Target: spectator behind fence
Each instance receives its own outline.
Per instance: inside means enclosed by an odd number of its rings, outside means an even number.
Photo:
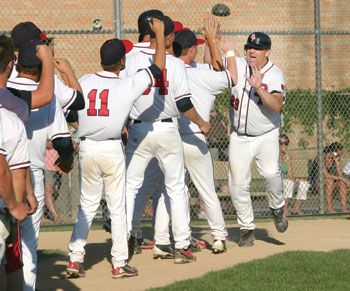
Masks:
[[[333,213],[337,212],[333,209],[332,202],[333,193],[338,188],[341,202],[341,206],[342,212],[349,212],[347,209],[347,188],[350,187],[350,180],[346,179],[343,175],[341,167],[341,158],[343,151],[343,146],[338,142],[334,142],[328,146],[324,149],[325,161],[324,167],[325,191],[328,213]]]
[[[290,198],[292,198],[296,186],[297,188],[296,202],[295,202],[292,214],[297,215],[301,215],[305,214],[300,210],[301,202],[306,200],[308,191],[310,186],[307,182],[298,180],[294,177],[291,160],[287,152],[288,147],[289,143],[289,137],[285,134],[281,134],[279,139],[280,149],[280,160],[279,162],[282,176],[283,188],[283,192],[285,199],[285,212],[288,213],[288,203]]]

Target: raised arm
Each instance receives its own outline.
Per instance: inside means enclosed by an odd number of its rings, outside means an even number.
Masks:
[[[42,70],[40,82],[36,91],[32,91],[32,109],[38,108],[43,106],[49,103],[53,100],[54,88],[54,70],[52,60],[52,51],[48,46],[44,45],[37,45],[36,48],[37,52],[37,56],[42,62]]]
[[[62,78],[68,87],[75,89],[81,93],[83,92],[81,87],[75,74],[74,70],[73,70],[71,65],[67,59],[61,58],[55,58],[53,61],[55,68],[59,71]]]
[[[164,29],[164,22],[156,18],[153,18],[152,22],[150,22],[150,26],[153,32],[154,30],[156,37],[156,51],[154,61],[154,63],[162,72],[165,68],[165,58],[166,60],[165,54],[166,50],[165,46]]]

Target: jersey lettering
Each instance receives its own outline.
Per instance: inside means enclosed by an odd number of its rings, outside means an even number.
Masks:
[[[169,83],[167,80],[167,71],[168,70],[164,69],[161,74],[160,76],[155,79],[153,87],[158,87],[159,89],[159,95],[168,95],[168,91]],[[151,89],[151,87],[150,87],[141,95],[147,95],[150,93]]]
[[[231,97],[230,104],[237,112],[239,105],[239,98],[235,98],[235,96],[233,95]]]
[[[260,97],[257,93],[256,90],[254,95],[259,98],[258,103],[258,105],[263,105],[263,103]],[[268,88],[267,84],[263,84],[262,82],[261,87],[263,87],[267,92]]]
[[[108,89],[104,89],[99,95],[99,97],[101,100],[101,107],[98,111],[98,116],[109,116],[108,101],[108,97],[109,91]],[[96,107],[96,101],[97,89],[94,89],[90,91],[88,95],[89,103],[89,108],[87,111],[87,115],[90,116],[97,116],[97,111],[95,107]]]

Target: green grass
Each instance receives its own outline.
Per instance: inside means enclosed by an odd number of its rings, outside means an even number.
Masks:
[[[330,252],[290,251],[263,259],[254,260],[247,263],[243,263],[231,268],[215,272],[211,272],[200,278],[181,281],[162,288],[148,289],[149,290],[251,290],[267,291],[276,290],[349,290],[350,286],[349,265],[350,267],[350,250],[337,250]]]

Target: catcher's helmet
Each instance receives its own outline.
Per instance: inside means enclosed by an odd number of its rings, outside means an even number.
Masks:
[[[262,32],[254,32],[250,34],[247,40],[247,42],[244,46],[245,51],[246,50],[250,48],[254,48],[263,50],[267,49],[271,49],[271,41],[270,37],[266,34]]]
[[[143,35],[149,34],[151,33],[151,29],[149,25],[149,22],[154,18],[156,18],[164,16],[163,12],[162,12],[159,10],[154,9],[152,10],[148,10],[143,12],[138,18],[138,29],[140,34]]]

